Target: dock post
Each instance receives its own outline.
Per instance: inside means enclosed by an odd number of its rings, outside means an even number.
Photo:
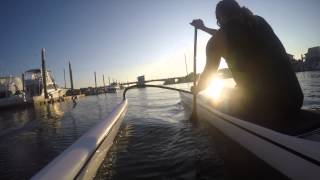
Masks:
[[[97,85],[96,76],[96,72],[94,72],[95,84],[95,92],[97,95]]]
[[[105,83],[104,73],[103,75],[103,81],[104,93],[105,91],[106,86]]]
[[[70,78],[71,92],[73,94],[74,87],[73,86],[73,81],[72,70],[70,60],[69,62],[69,70]]]
[[[22,74],[22,90],[24,93],[25,89],[25,77],[23,72]]]
[[[42,74],[43,86],[45,99],[48,99],[47,84],[47,74],[46,70],[45,57],[45,50],[43,47],[41,53],[42,70]]]

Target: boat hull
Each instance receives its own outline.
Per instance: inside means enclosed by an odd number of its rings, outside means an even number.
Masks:
[[[198,113],[202,122],[202,126],[208,127],[209,125],[211,128],[210,134],[216,141],[218,146],[217,149],[224,162],[224,177],[227,179],[234,179],[238,178],[245,179],[289,179],[278,172],[273,168],[257,157],[238,143],[233,140],[233,139],[226,135],[212,124],[210,117],[211,117],[210,112],[206,111],[205,109],[199,108]]]
[[[22,95],[16,95],[0,99],[0,108],[7,108],[16,106],[20,106],[26,104],[26,100],[24,96],[24,95],[20,94]]]
[[[225,175],[227,179],[243,178],[248,179],[316,179],[320,176],[319,155],[319,151],[315,152],[315,149],[320,150],[320,146],[318,142],[313,142],[284,134],[229,116],[218,111],[208,104],[204,98],[198,97],[197,104],[198,123],[202,124],[210,127],[212,135],[217,141],[219,151],[225,162]],[[182,104],[189,110],[192,108],[192,96],[187,94],[181,93]]]
[[[117,89],[115,88],[107,88],[106,91],[106,93],[117,93]]]
[[[103,120],[98,124],[91,129],[65,150],[35,175],[30,179],[46,179],[44,180],[51,179],[53,180],[58,179],[93,179],[97,171],[109,149],[112,145],[121,124],[125,114],[127,110],[127,100],[125,100],[117,105],[109,115]]]

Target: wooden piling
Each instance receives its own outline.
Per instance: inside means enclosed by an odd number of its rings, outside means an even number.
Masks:
[[[73,78],[71,64],[69,60],[69,70],[70,80],[71,92],[72,94],[74,89],[73,82]]]
[[[45,50],[43,47],[41,53],[42,70],[42,79],[43,83],[44,95],[45,99],[48,99],[47,84],[47,74],[45,60]]]
[[[103,73],[103,86],[104,88],[103,89],[105,93],[106,91],[105,78]]]
[[[21,78],[22,76],[22,90],[24,93],[25,89],[25,77],[23,72]]]
[[[94,72],[95,84],[95,88],[97,92],[97,85],[96,76],[96,72]]]

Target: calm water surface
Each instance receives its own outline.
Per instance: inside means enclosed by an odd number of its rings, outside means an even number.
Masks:
[[[185,112],[178,93],[159,89],[139,89],[129,91],[129,108],[115,143],[99,170],[96,179],[172,179],[223,179],[223,161],[216,151],[215,138],[209,135],[211,130],[188,121],[189,112]],[[81,98],[76,105],[71,102],[56,103],[52,105],[46,105],[0,111],[0,179],[25,179],[29,178],[107,115],[117,103],[121,101],[121,93],[104,95]],[[305,95],[304,109],[320,109],[320,72],[305,72],[297,74]],[[176,87],[187,88],[185,84]]]
[[[193,123],[189,120],[190,112],[185,112],[180,100],[179,93],[160,89],[141,89],[131,93],[130,92],[129,97],[137,96],[137,98],[129,98],[129,109],[121,131],[116,142],[109,153],[108,158],[103,163],[97,175],[96,179],[190,179],[197,179],[201,178],[208,179],[220,178],[222,174],[223,161],[220,158],[215,148],[216,147],[214,139],[208,135],[208,130]]]
[[[298,78],[304,94],[304,101],[303,108],[308,109],[320,109],[320,71],[316,71],[314,72],[305,72],[297,73],[297,76]]]
[[[76,106],[71,101],[60,103],[56,103],[52,105],[46,105],[23,108],[12,110],[0,111],[0,179],[26,179],[30,177],[70,145],[82,135],[107,115],[121,98],[114,95],[110,96],[95,96],[80,98]]]

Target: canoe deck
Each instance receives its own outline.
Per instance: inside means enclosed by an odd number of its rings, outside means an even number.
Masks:
[[[320,175],[320,155],[319,151],[320,147],[319,138],[320,117],[319,113],[305,110],[301,110],[298,114],[281,121],[284,122],[282,127],[270,128],[254,122],[251,120],[247,120],[226,114],[214,108],[207,97],[202,97],[201,95],[197,97],[197,103],[198,123],[202,124],[205,126],[210,126],[210,132],[213,136],[218,144],[217,149],[224,159],[225,165],[225,176],[230,179],[311,179],[318,180]],[[192,95],[180,93],[182,103],[186,110],[191,112],[192,104]],[[268,120],[267,116],[265,113],[262,118]],[[276,119],[268,119],[272,122]]]
[[[266,126],[254,122],[254,120],[248,120],[248,122],[256,124],[287,135],[301,137],[299,138],[307,139],[320,142],[320,112],[318,111],[307,110],[301,109],[299,113],[288,117],[284,120],[283,119],[279,120],[275,120],[275,119],[269,121],[281,121],[282,123],[277,126],[270,126],[266,125]],[[191,109],[192,107],[192,96],[188,94],[182,93],[180,93],[181,99],[183,104],[186,108]],[[199,96],[197,100],[205,103],[206,101],[203,96]],[[245,119],[239,118],[241,119],[246,121]],[[266,119],[268,118],[263,117]]]

